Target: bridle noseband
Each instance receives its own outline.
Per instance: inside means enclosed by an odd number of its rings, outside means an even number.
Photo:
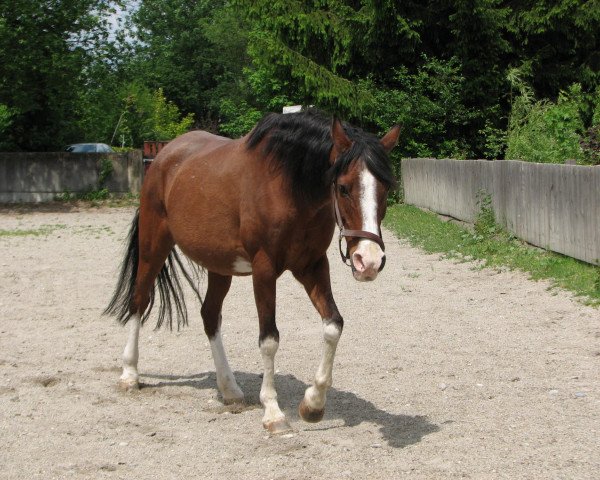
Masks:
[[[336,193],[336,185],[335,181],[332,185],[332,192],[335,215],[335,219],[339,229],[339,235],[338,242],[340,254],[343,262],[354,269],[354,267],[350,259],[348,244],[346,242],[346,253],[344,254],[342,247],[342,239],[345,237],[360,238],[371,240],[378,244],[385,253],[385,246],[382,238],[381,231],[379,235],[363,230],[349,230],[344,227],[338,204]],[[385,263],[385,255],[379,270],[380,272]]]

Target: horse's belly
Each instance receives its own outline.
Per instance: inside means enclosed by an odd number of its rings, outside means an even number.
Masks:
[[[248,275],[252,273],[252,265],[249,257],[241,245],[236,242],[231,242],[221,236],[221,239],[205,240],[199,238],[197,242],[191,242],[186,238],[184,241],[178,240],[175,235],[175,241],[177,245],[188,258],[207,270],[223,275]]]

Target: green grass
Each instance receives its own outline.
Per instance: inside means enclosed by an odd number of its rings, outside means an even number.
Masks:
[[[45,224],[36,229],[16,229],[8,230],[0,229],[0,237],[11,237],[34,236],[46,236],[52,233],[57,230],[66,228],[66,225],[62,224]]]
[[[408,240],[411,245],[418,247],[429,253],[442,253],[448,258],[464,260],[476,260],[488,267],[507,267],[511,269],[518,269],[528,273],[533,280],[544,279],[550,280],[554,286],[566,289],[580,297],[583,303],[596,307],[600,306],[600,268],[563,255],[542,250],[529,246],[495,225],[490,211],[483,209],[473,232],[453,223],[441,221],[436,215],[408,205],[396,205],[389,208],[385,221],[386,226],[400,237]]]
[[[88,225],[67,227],[65,224],[44,224],[38,228],[32,229],[14,228],[16,229],[6,230],[0,229],[0,238],[6,237],[47,236],[58,230],[68,229],[69,234],[93,236],[96,238],[106,235],[115,235],[113,229],[109,226],[96,226]]]
[[[94,192],[82,194],[76,194],[65,192],[56,196],[55,200],[67,205],[70,204],[85,207],[112,207],[116,208],[125,207],[135,207],[139,206],[139,195],[135,194],[115,195],[108,193],[105,196],[100,190],[100,195],[96,196]]]

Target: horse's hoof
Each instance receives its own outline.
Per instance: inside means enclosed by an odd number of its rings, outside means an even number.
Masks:
[[[120,379],[117,386],[121,390],[125,392],[136,391],[140,389],[139,383],[137,379]]]
[[[302,419],[307,422],[311,423],[315,423],[319,422],[323,419],[324,413],[324,409],[319,410],[310,408],[305,402],[304,398],[299,405],[299,414]]]
[[[291,432],[292,428],[291,427],[285,418],[283,418],[276,420],[267,422],[263,422],[264,428],[272,435],[279,435]]]
[[[223,398],[223,404],[226,405],[232,405],[237,404],[244,405],[245,403],[245,397],[242,395],[241,397],[237,397]]]

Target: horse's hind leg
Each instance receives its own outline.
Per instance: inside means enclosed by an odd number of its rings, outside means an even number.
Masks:
[[[155,281],[174,245],[164,216],[151,209],[140,210],[138,229],[139,244],[138,265],[135,280],[135,286],[129,309],[133,314],[129,322],[129,333],[127,343],[123,352],[123,371],[118,384],[122,389],[129,390],[139,388],[139,376],[137,368],[139,353],[138,341],[142,315],[148,306]]]
[[[244,395],[242,391],[239,387],[229,366],[222,342],[221,327],[222,321],[221,310],[224,299],[229,290],[232,280],[232,276],[222,276],[212,272],[208,272],[208,286],[202,308],[201,313],[203,319],[205,332],[209,339],[215,367],[217,379],[217,385],[222,396],[224,404],[241,403],[244,399]]]
[[[119,387],[125,390],[131,390],[139,388],[139,375],[137,369],[139,354],[138,344],[141,321],[139,315],[135,314],[129,321],[129,331],[127,343],[124,349],[122,357],[123,363],[123,371],[119,381]]]

